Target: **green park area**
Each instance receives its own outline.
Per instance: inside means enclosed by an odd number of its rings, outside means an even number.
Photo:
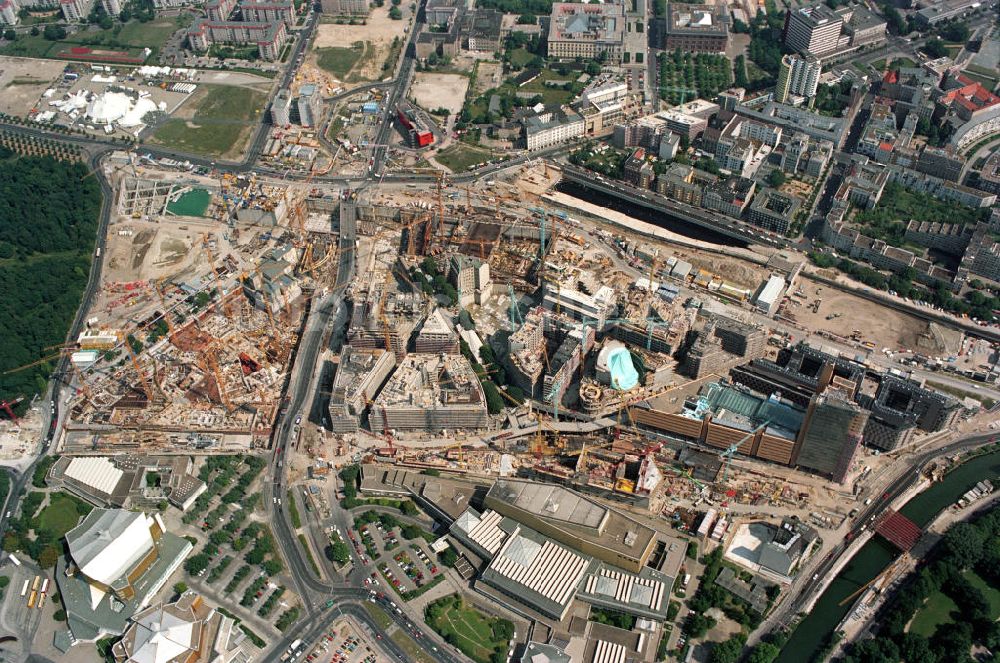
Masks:
[[[340,47],[320,48],[315,50],[318,66],[339,79],[344,80],[355,65],[361,58],[365,51],[365,43],[360,41],[355,43],[350,47]]]
[[[450,644],[478,663],[493,663],[497,661],[505,661],[510,639],[513,635],[513,624],[505,619],[487,617],[473,607],[465,604],[460,595],[456,594],[438,599],[427,606],[425,610],[426,622]]]
[[[907,631],[929,638],[933,636],[940,626],[953,624],[961,620],[961,612],[956,602],[944,591],[938,590],[928,597],[922,607],[918,610],[909,626]],[[993,620],[1000,618],[1000,589],[992,586],[981,576],[973,570],[967,570],[962,573],[963,578],[984,597],[989,606],[989,611]]]
[[[76,526],[82,516],[88,513],[93,509],[90,505],[75,497],[66,493],[52,493],[49,500],[49,504],[44,507],[39,515],[37,524],[40,529],[51,533],[56,538],[62,538],[71,529]]]
[[[176,117],[170,119],[156,129],[152,137],[152,142],[179,150],[212,156],[232,156],[242,148],[241,143],[249,134],[265,104],[266,96],[263,92],[249,88],[234,86],[204,85],[188,103],[193,105],[193,115],[188,119]],[[181,109],[191,114],[191,109]]]
[[[466,171],[472,166],[482,163],[490,159],[492,155],[489,151],[476,148],[466,144],[460,143],[456,143],[436,153],[438,154],[433,159],[456,173]]]
[[[0,47],[0,55],[45,58],[64,58],[73,59],[73,55],[69,52],[71,48],[87,46],[96,51],[125,52],[131,57],[144,58],[142,50],[148,47],[152,51],[149,57],[155,57],[166,41],[178,30],[186,26],[187,18],[162,18],[144,22],[133,20],[103,30],[96,25],[84,26],[78,31],[65,35],[65,29],[52,25],[47,31],[40,28],[35,36],[29,32],[18,35],[17,39]],[[102,61],[99,53],[87,59]],[[105,61],[115,61],[110,55]]]
[[[203,217],[210,203],[211,195],[207,190],[201,189],[193,189],[182,194],[175,200],[167,204],[167,211],[173,214],[181,216],[186,216]]]

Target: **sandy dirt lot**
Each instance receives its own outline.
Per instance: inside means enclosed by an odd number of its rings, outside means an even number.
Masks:
[[[0,57],[0,112],[21,116],[26,116],[35,106],[44,91],[51,86],[65,68],[65,63],[51,60],[9,57]]]
[[[438,74],[421,72],[414,75],[414,79],[410,89],[410,96],[417,105],[427,110],[431,110],[444,107],[453,114],[461,111],[469,84],[469,78],[458,74]]]
[[[487,62],[483,61],[478,64],[475,86],[474,85],[473,94],[478,95],[486,91],[500,86],[502,82],[502,64],[495,62]]]
[[[847,337],[855,330],[861,330],[862,340],[874,343],[879,350],[883,347],[894,349],[905,348],[926,354],[939,355],[947,352],[961,339],[946,330],[942,332],[941,327],[886,308],[862,298],[823,286],[801,278],[798,282],[806,297],[805,301],[793,296],[792,301],[803,302],[798,305],[790,305],[787,310],[794,315],[799,324],[816,331],[823,330]],[[812,304],[817,299],[822,299],[818,313],[814,313]]]
[[[373,8],[365,25],[332,24],[324,23],[318,26],[313,48],[349,47],[356,42],[362,41],[368,44],[364,60],[354,67],[351,74],[367,80],[377,80],[385,77],[382,67],[390,53],[394,37],[404,38],[407,27],[412,23],[412,13],[406,3],[400,6],[403,16],[402,20],[392,20],[387,16],[391,3],[386,3],[385,6]]]

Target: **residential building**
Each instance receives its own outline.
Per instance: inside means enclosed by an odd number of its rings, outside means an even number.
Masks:
[[[77,642],[93,642],[106,635],[122,635],[129,619],[156,595],[194,546],[189,541],[168,532],[158,513],[150,516],[143,512],[95,508],[65,535],[69,558],[60,558],[55,575],[70,631],[56,632],[55,645],[64,651]]]
[[[974,181],[976,187],[988,193],[1000,194],[1000,150],[989,156],[983,166],[978,173],[978,179]]]
[[[688,164],[672,163],[667,165],[667,169],[657,177],[655,191],[672,199],[696,207],[702,207],[705,182],[700,179],[696,179],[696,170]],[[714,176],[710,176],[712,183],[718,179]]]
[[[752,224],[774,233],[783,235],[787,234],[802,204],[802,200],[794,195],[781,193],[773,189],[765,187],[757,193],[749,207],[746,219]]]
[[[295,4],[290,0],[240,0],[239,5],[244,21],[267,23],[278,21],[283,21],[288,28],[294,27],[296,20]]]
[[[111,651],[116,663],[247,663],[258,652],[238,627],[238,621],[209,606],[201,596],[193,592],[185,592],[173,603],[160,603],[135,614],[122,638],[112,646]]]
[[[492,53],[501,51],[501,27],[503,19],[503,14],[495,9],[477,9],[467,14],[467,24],[463,30],[466,39],[467,49],[474,52]]]
[[[60,0],[60,7],[65,21],[73,23],[82,21],[88,17],[94,5],[94,0]]]
[[[322,115],[322,97],[318,90],[316,85],[311,83],[302,85],[299,90],[299,95],[296,101],[298,112],[299,124],[305,127],[315,127],[320,123]]]
[[[686,52],[725,53],[729,44],[729,14],[726,4],[707,5],[672,2],[668,4],[665,37],[665,49],[669,51],[680,50]]]
[[[187,33],[188,43],[194,51],[207,51],[213,43],[222,43],[246,45],[256,44],[261,58],[268,61],[276,61],[280,59],[281,52],[288,38],[285,23],[280,21],[268,23],[202,20],[194,24]]]
[[[635,149],[631,155],[626,159],[623,169],[623,179],[637,187],[644,188],[650,188],[655,175],[654,174],[652,165],[645,160],[645,148],[640,147]]]
[[[707,209],[716,210],[735,218],[740,218],[743,212],[749,204],[754,194],[757,183],[753,180],[745,177],[737,176],[713,183],[705,186],[701,197],[701,206]]]
[[[16,0],[0,0],[0,25],[15,26],[19,21],[19,6]]]
[[[822,69],[820,61],[813,56],[784,55],[781,61],[774,98],[777,102],[784,103],[792,96],[802,97],[810,99],[816,95],[819,79]]]
[[[278,127],[288,127],[291,123],[291,112],[292,98],[291,91],[287,88],[282,88],[276,95],[272,103],[271,110],[271,120],[272,124]]]
[[[321,0],[321,11],[325,14],[337,16],[367,16],[370,10],[370,4],[369,0]]]
[[[956,183],[960,181],[963,168],[966,160],[950,146],[939,148],[927,145],[921,152],[914,166],[917,171],[938,177],[945,180]]]
[[[204,7],[207,18],[212,21],[219,22],[228,21],[237,5],[237,0],[209,0]]]
[[[552,5],[547,43],[547,53],[550,58],[565,59],[595,59],[603,54],[610,63],[619,63],[622,57],[625,29],[624,5],[616,2],[594,4],[557,2]]]
[[[584,118],[578,113],[568,107],[553,106],[544,109],[523,119],[523,128],[527,149],[532,150],[541,149],[584,135]]]
[[[107,14],[112,17],[118,17],[122,10],[122,5],[121,0],[101,0],[102,7]]]

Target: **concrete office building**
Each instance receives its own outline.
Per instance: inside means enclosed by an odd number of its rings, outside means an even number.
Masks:
[[[617,296],[614,290],[608,286],[601,286],[591,295],[580,291],[575,281],[555,282],[547,280],[545,284],[543,300],[542,304],[545,309],[554,311],[558,309],[562,314],[577,320],[589,322],[599,330],[603,329],[606,321],[611,315],[617,303]]]
[[[459,294],[459,303],[463,306],[468,306],[474,303],[480,305],[484,303],[492,293],[492,285],[489,263],[476,257],[472,257],[461,254],[456,254],[450,259],[448,276],[449,282],[455,287]]]
[[[571,108],[554,106],[545,109],[541,112],[527,117],[522,120],[525,143],[527,150],[536,150],[558,144],[583,135],[585,131],[584,117]]]
[[[550,58],[567,59],[583,58],[588,59],[595,59],[604,54],[608,61],[616,64],[621,62],[625,30],[625,13],[623,4],[612,2],[602,4],[564,3],[553,3],[549,21],[549,33],[547,41],[547,53]]]
[[[684,373],[696,379],[712,373],[720,374],[739,363],[762,356],[766,347],[766,333],[762,328],[746,324],[725,316],[702,311],[697,315],[703,322],[702,328],[695,333],[695,339],[689,348],[683,364]]]
[[[802,57],[794,55],[784,55],[781,61],[774,98],[778,103],[784,103],[792,96],[802,97],[810,99],[816,95],[820,75],[822,71],[821,63],[814,57],[810,56]]]
[[[368,424],[373,431],[396,430],[414,430],[437,431],[460,428],[484,428],[489,421],[483,388],[467,360],[459,355],[413,354],[402,360],[371,407]]]
[[[460,348],[459,336],[449,316],[444,309],[436,308],[427,318],[416,336],[415,349],[416,353],[434,353],[457,354]]]
[[[517,479],[500,479],[491,487],[484,500],[487,507],[576,550],[634,573],[640,572],[653,552],[657,538],[655,530],[618,511],[609,508],[565,487]]]
[[[383,349],[363,349],[345,345],[342,349],[332,386],[328,411],[330,416],[332,431],[336,433],[356,432],[360,426],[360,419],[369,401],[377,396],[382,385],[391,373],[396,363],[394,354]]]
[[[710,5],[698,4],[670,3],[668,6],[665,39],[665,50],[672,51],[678,49],[688,52],[725,53],[729,44],[729,19],[727,6],[723,4]]]
[[[862,440],[869,413],[851,401],[848,396],[836,389],[812,398],[806,412],[806,418],[800,431],[794,452],[793,463],[826,476],[836,482],[841,483],[845,480],[856,452]]]
[[[786,12],[783,39],[785,44],[791,51],[814,56],[822,56],[836,51],[840,46],[840,38],[844,22],[842,16],[824,4],[817,4]]]

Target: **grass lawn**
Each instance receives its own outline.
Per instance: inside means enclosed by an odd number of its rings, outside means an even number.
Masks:
[[[265,99],[264,93],[248,88],[231,86],[205,85],[206,96],[202,97],[191,120],[172,118],[156,129],[153,135],[154,142],[175,149],[213,156],[221,156],[233,150],[246,129],[256,122],[263,107]]]
[[[493,624],[498,620],[489,618],[473,608],[463,604],[456,604],[454,597],[447,597],[445,606],[437,601],[426,609],[428,624],[436,631],[451,642],[453,641],[462,652],[479,663],[489,663],[494,652],[506,651],[509,642],[495,640],[493,633]],[[434,606],[438,606],[440,613],[433,617]]]
[[[445,166],[456,173],[468,170],[470,166],[483,162],[491,158],[491,154],[489,151],[477,149],[462,143],[457,143],[446,148],[437,154],[434,158],[438,163]]]
[[[316,49],[318,67],[343,80],[361,58],[365,51],[364,42],[354,42],[353,47],[336,47]]]
[[[996,619],[1000,618],[1000,589],[991,585],[973,570],[966,570],[963,574],[966,579],[983,593],[990,605],[990,613],[992,618]]]
[[[24,35],[19,35],[16,41],[6,43],[0,50],[0,55],[43,58],[53,46],[63,42],[55,42],[46,40],[40,35],[32,37],[29,33]]]
[[[517,92],[527,92],[540,94],[543,98],[543,103],[547,105],[568,103],[573,97],[573,93],[567,90],[563,90],[561,86],[557,87],[545,85],[546,81],[552,81],[573,82],[580,74],[574,71],[569,71],[565,76],[556,71],[549,69],[543,69],[538,76],[528,84],[516,89]]]
[[[50,502],[41,512],[38,517],[38,524],[40,528],[50,531],[57,539],[61,539],[69,530],[76,526],[82,516],[81,512],[89,512],[93,507],[67,494],[61,493],[51,493]]]
[[[59,41],[48,41],[42,36],[20,35],[16,41],[5,45],[0,50],[0,54],[29,57],[56,57],[57,54],[74,46],[87,45],[96,49],[119,50],[126,50],[135,55],[143,48],[149,47],[153,52],[151,57],[155,55],[166,41],[179,29],[185,26],[185,21],[180,19],[158,19],[145,23],[134,21],[105,30],[84,30],[68,35],[66,39]]]
[[[909,631],[927,637],[931,637],[940,625],[953,622],[952,612],[959,610],[953,600],[939,590],[930,596],[914,617],[909,626]]]
[[[526,66],[530,61],[534,59],[535,55],[523,48],[519,48],[508,51],[509,59],[512,65],[522,67]]]

